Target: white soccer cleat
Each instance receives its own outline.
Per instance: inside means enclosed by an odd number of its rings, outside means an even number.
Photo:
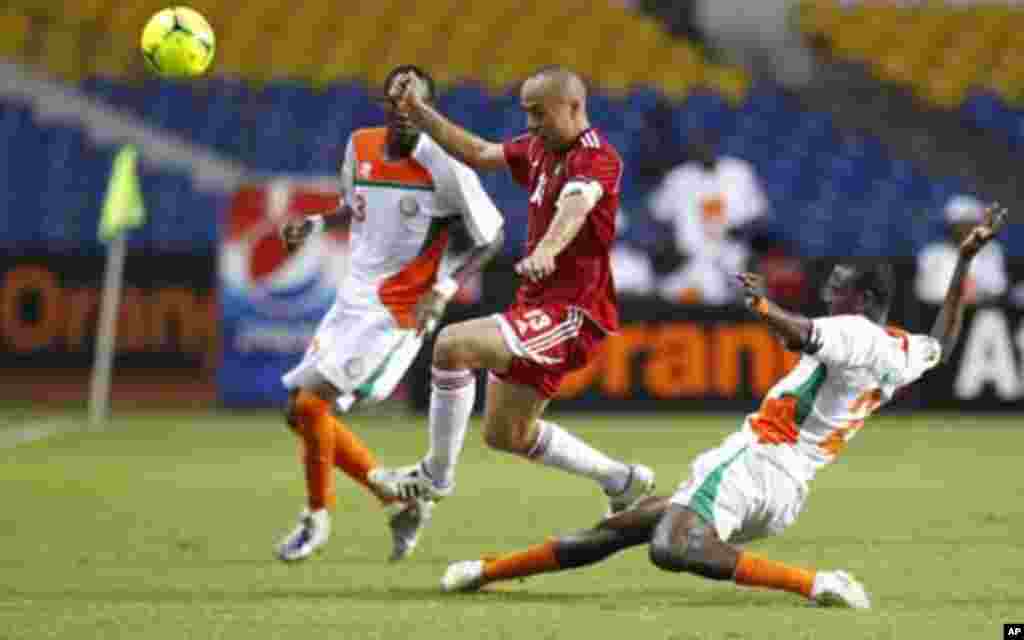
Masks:
[[[811,599],[817,604],[824,607],[841,607],[861,609],[869,609],[871,605],[869,598],[863,586],[844,571],[817,572],[812,588]]]
[[[392,533],[393,547],[389,561],[394,562],[402,560],[410,555],[417,545],[421,531],[430,520],[434,503],[423,500],[415,500],[408,502],[398,502],[388,505],[385,509],[388,516],[388,525]]]
[[[454,487],[454,483],[444,487],[437,487],[420,462],[414,465],[392,469],[376,469],[370,472],[368,476],[369,482],[385,495],[403,500],[428,500],[436,502],[452,494]]]
[[[330,534],[330,516],[326,509],[321,509],[314,512],[304,509],[300,516],[299,523],[278,545],[277,555],[280,560],[288,562],[300,561],[310,556],[328,541]]]
[[[625,511],[635,505],[638,501],[652,493],[655,487],[655,474],[651,469],[643,465],[631,465],[626,487],[621,493],[614,495],[609,494],[609,507],[606,517]]]
[[[481,560],[457,562],[449,565],[441,581],[441,588],[443,592],[469,592],[479,590],[484,585],[484,576],[483,572],[484,564]]]

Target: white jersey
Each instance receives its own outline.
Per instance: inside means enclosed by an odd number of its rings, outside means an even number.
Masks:
[[[349,139],[341,172],[343,197],[354,213],[350,229],[350,266],[338,293],[338,301],[352,308],[367,307],[388,308],[400,328],[415,327],[414,309],[417,301],[434,283],[448,240],[446,231],[428,239],[432,219],[459,215],[476,245],[493,242],[503,224],[502,216],[484,190],[476,173],[444,152],[431,138],[422,133],[409,159],[389,160],[385,154],[387,134],[384,128],[356,130]]]
[[[912,383],[940,362],[941,346],[934,338],[883,327],[860,315],[843,315],[812,320],[811,355],[804,355],[793,369],[769,391],[757,413],[748,416],[744,429],[757,449],[776,462],[797,481],[807,483],[819,468],[833,461],[876,409],[892,398],[898,388]]]

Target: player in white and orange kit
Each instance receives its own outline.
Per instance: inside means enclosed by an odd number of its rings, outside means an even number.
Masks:
[[[302,440],[308,500],[297,525],[278,546],[278,557],[289,562],[306,558],[327,541],[330,529],[329,511],[335,502],[334,469],[335,465],[378,497],[386,509],[394,540],[392,560],[402,559],[415,547],[419,532],[429,516],[431,503],[421,500],[399,501],[381,494],[367,483],[367,476],[378,464],[365,444],[335,416],[335,409],[345,412],[357,404],[386,399],[401,380],[422,345],[424,334],[433,330],[463,279],[477,272],[501,248],[503,219],[473,171],[444,152],[433,140],[415,128],[397,105],[387,101],[388,127],[354,131],[348,142],[341,171],[343,207],[332,215],[314,216],[287,224],[281,231],[288,248],[296,249],[310,234],[348,221],[350,231],[350,265],[332,308],[326,314],[301,362],[282,377],[289,392],[287,422]],[[434,99],[434,83],[423,70],[406,64],[390,73],[383,91],[386,96],[394,78],[411,74],[416,80],[415,89],[427,102]]]
[[[930,335],[910,334],[884,326],[892,297],[892,270],[878,261],[835,266],[825,290],[830,316],[813,319],[785,311],[766,298],[760,276],[740,274],[748,307],[777,333],[789,349],[804,354],[794,368],[771,389],[758,411],[747,417],[741,429],[694,461],[690,478],[670,497],[652,497],[586,531],[558,537],[524,551],[493,559],[451,564],[442,580],[442,588],[449,591],[473,590],[491,582],[594,564],[627,547],[649,543],[650,560],[661,569],[796,593],[822,605],[868,608],[871,604],[863,587],[845,572],[802,569],[761,557],[733,545],[781,533],[792,524],[804,506],[810,481],[821,467],[833,462],[870,415],[902,388],[950,357],[960,333],[964,308],[964,279],[974,255],[1005,225],[1006,211],[996,206],[987,209],[985,222],[975,228],[961,244],[956,271]]]

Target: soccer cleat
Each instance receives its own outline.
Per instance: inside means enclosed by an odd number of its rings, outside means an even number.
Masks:
[[[385,495],[403,500],[428,500],[436,502],[452,494],[454,487],[454,483],[444,487],[437,487],[420,462],[414,465],[392,469],[376,469],[370,472],[368,476],[369,482]]]
[[[385,509],[388,516],[388,525],[392,533],[393,547],[389,561],[394,562],[402,560],[410,555],[417,545],[420,534],[422,530],[430,520],[433,507],[433,503],[425,500],[416,500],[408,502],[398,502],[388,505]]]
[[[631,465],[629,477],[625,488],[621,493],[613,495],[605,493],[609,496],[609,507],[606,517],[611,516],[631,508],[640,500],[654,491],[655,485],[655,474],[651,469],[643,465]]]
[[[861,609],[869,609],[871,605],[869,598],[863,586],[844,571],[832,571],[830,572],[818,572],[815,577],[811,593],[811,599],[817,604],[824,607],[843,607]]]
[[[441,588],[443,592],[467,592],[479,590],[484,585],[484,576],[483,572],[484,564],[481,560],[457,562],[449,565],[441,581]]]
[[[280,560],[288,562],[300,561],[308,557],[328,541],[330,533],[330,517],[326,509],[321,509],[314,512],[304,509],[300,517],[298,525],[278,544],[277,555]]]

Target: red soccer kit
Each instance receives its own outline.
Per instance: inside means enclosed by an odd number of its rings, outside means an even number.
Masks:
[[[530,255],[546,233],[556,213],[556,203],[564,187],[571,182],[595,183],[601,187],[601,196],[576,237],[555,259],[555,272],[537,282],[524,281],[517,293],[516,302],[500,316],[505,339],[516,356],[509,370],[501,378],[535,388],[545,396],[553,397],[566,374],[587,364],[605,335],[618,330],[618,313],[609,255],[615,232],[623,165],[619,154],[595,128],[583,132],[569,149],[561,152],[547,151],[539,139],[529,134],[504,142],[503,150],[512,178],[529,191],[528,232],[526,255]]]

